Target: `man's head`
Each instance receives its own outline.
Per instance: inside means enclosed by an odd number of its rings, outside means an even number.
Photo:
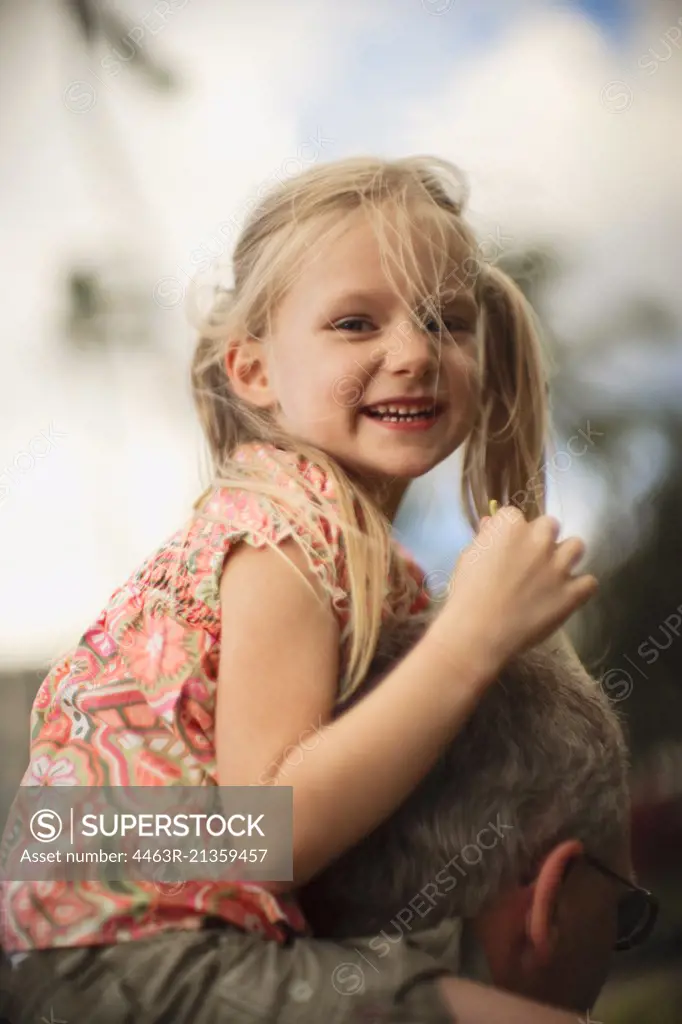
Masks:
[[[616,934],[618,902],[625,888],[585,859],[586,854],[628,879],[630,875],[626,746],[619,721],[605,696],[563,639],[555,638],[512,661],[424,781],[392,817],[310,883],[301,895],[304,910],[317,934],[338,937],[381,935],[387,940],[433,927],[447,917],[467,918],[484,953],[493,984],[529,997],[583,1012],[592,1006],[606,977]],[[423,622],[384,639],[366,688],[377,684],[393,662],[425,627]]]

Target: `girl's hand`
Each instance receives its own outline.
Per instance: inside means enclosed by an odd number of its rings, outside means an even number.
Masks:
[[[518,509],[507,505],[492,517],[484,517],[474,541],[462,554],[454,570],[447,599],[436,623],[444,627],[440,636],[457,633],[460,645],[463,631],[472,644],[490,664],[493,677],[512,656],[544,640],[560,627],[571,614],[592,597],[597,588],[597,581],[593,575],[571,573],[584,554],[584,543],[574,536],[557,544],[560,526],[556,519],[546,515],[528,523]]]

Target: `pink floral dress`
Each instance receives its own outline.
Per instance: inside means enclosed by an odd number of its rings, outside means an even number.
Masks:
[[[312,555],[312,565],[327,590],[341,629],[342,652],[348,641],[348,603],[344,556],[336,529],[325,519],[325,538],[335,554],[334,565],[323,559],[319,537],[286,521],[269,500],[251,492],[215,488],[203,509],[159,548],[112,597],[100,616],[84,633],[74,650],[50,671],[36,696],[31,717],[31,756],[22,785],[134,786],[217,785],[215,706],[220,637],[219,581],[226,559],[237,543],[244,540],[257,547],[297,535]],[[205,916],[214,916],[280,941],[289,929],[305,934],[306,923],[293,895],[275,897],[262,885],[233,882],[200,881],[165,887],[141,880],[112,888],[105,882],[4,882],[2,914],[2,945],[8,950],[106,944],[144,938],[168,929],[199,929]],[[397,544],[386,595],[385,616],[404,618],[424,608],[428,602],[420,569]],[[295,468],[307,490],[334,501],[332,483],[317,465],[263,443],[240,446],[234,458],[263,460],[272,478],[291,486],[282,459]]]

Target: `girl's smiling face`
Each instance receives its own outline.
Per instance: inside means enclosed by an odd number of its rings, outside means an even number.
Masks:
[[[404,271],[390,272],[371,221],[359,211],[348,216],[345,231],[311,250],[276,308],[268,333],[262,340],[260,391],[241,395],[271,409],[279,426],[291,435],[321,448],[383,497],[384,510],[391,516],[408,482],[429,471],[458,448],[471,431],[479,388],[479,316],[470,281],[463,283],[462,266],[472,259],[464,243],[449,241],[445,283],[434,270],[434,243],[425,242],[423,233],[413,241],[415,265],[408,276],[421,282],[418,296]],[[423,307],[425,299],[436,303],[430,312]],[[436,259],[442,263],[445,254],[439,249]],[[413,420],[402,418],[412,410]]]

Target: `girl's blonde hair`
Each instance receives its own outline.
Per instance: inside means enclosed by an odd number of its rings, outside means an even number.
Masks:
[[[363,681],[378,642],[387,575],[392,559],[390,524],[364,486],[319,449],[283,433],[269,412],[249,405],[232,391],[224,363],[229,346],[245,339],[258,342],[268,336],[278,304],[316,248],[342,233],[352,215],[364,212],[375,229],[387,278],[394,282],[396,269],[411,284],[422,308],[437,319],[444,294],[471,289],[480,307],[480,399],[476,419],[464,449],[462,491],[467,517],[474,528],[493,497],[502,502],[513,500],[532,518],[544,511],[543,451],[547,430],[546,377],[532,311],[517,286],[502,271],[480,259],[475,235],[463,219],[468,189],[457,167],[441,159],[417,156],[392,161],[375,158],[354,158],[317,166],[275,188],[251,211],[233,253],[234,287],[220,290],[202,326],[192,365],[192,392],[210,450],[215,487],[236,487],[266,494],[291,520],[311,523],[324,544],[319,522],[319,496],[276,486],[256,460],[244,463],[232,459],[236,448],[246,442],[265,442],[312,461],[328,474],[334,486],[338,507],[324,507],[324,515],[337,522],[347,559],[351,644],[345,682],[340,697],[345,698]],[[417,242],[428,251],[429,281],[425,280],[416,251]],[[467,255],[461,261],[453,256],[453,247]]]

